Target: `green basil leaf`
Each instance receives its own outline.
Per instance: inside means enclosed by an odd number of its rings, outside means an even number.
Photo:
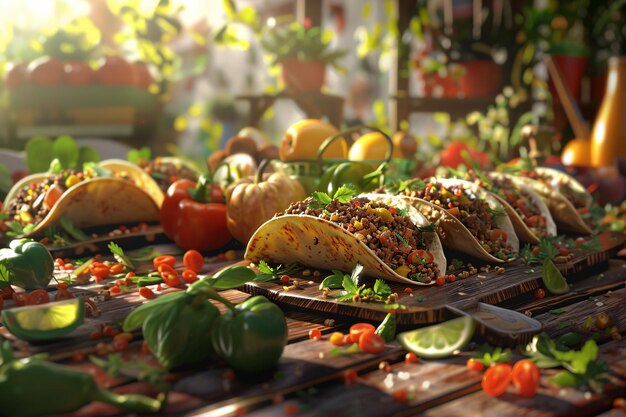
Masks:
[[[62,135],[55,140],[52,147],[53,156],[60,161],[62,167],[66,169],[71,169],[76,168],[79,157],[79,150],[75,140],[71,137],[66,135]]]
[[[212,285],[210,286],[218,290],[223,290],[237,288],[248,282],[253,280],[256,276],[255,272],[244,266],[235,266],[224,269],[216,274],[213,278],[206,279]]]
[[[169,304],[178,302],[186,297],[190,297],[190,294],[183,292],[178,292],[174,293],[162,295],[155,299],[143,304],[129,314],[124,321],[123,326],[122,325],[124,331],[131,331],[141,326],[145,319],[156,309],[161,309]]]
[[[353,280],[350,276],[345,275],[342,281],[342,286],[348,293],[352,295],[357,294],[357,288],[354,281]]]
[[[336,270],[332,270],[333,275],[328,276],[320,283],[319,288],[320,292],[323,288],[336,289],[341,289],[343,286],[343,280],[346,275],[342,271]]]
[[[554,377],[550,378],[550,381],[560,386],[565,387],[574,387],[578,386],[582,382],[583,378],[568,371],[562,371],[555,375]]]

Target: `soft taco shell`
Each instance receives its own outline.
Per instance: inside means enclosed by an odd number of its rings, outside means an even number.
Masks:
[[[335,269],[350,271],[358,261],[363,266],[365,275],[408,284],[423,285],[434,285],[434,280],[427,284],[414,281],[397,274],[387,265],[368,247],[353,234],[334,223],[317,217],[305,215],[282,215],[269,220],[259,227],[248,243],[245,258],[253,262],[266,261],[281,263],[297,263],[326,270]],[[381,195],[368,197],[372,200],[380,201],[390,206],[406,209],[414,224],[422,226],[428,225],[428,221],[416,210],[407,203],[395,197]],[[443,275],[446,270],[446,259],[437,234],[433,233],[431,244],[428,250],[433,254],[434,262]]]
[[[571,202],[559,192],[538,180],[523,177],[519,180],[526,183],[534,189],[541,197],[544,201],[557,225],[557,229],[569,232],[586,234],[592,234],[593,230],[587,225]]]
[[[553,168],[543,167],[536,167],[534,170],[539,174],[543,176],[548,176],[552,178],[548,186],[556,191],[560,191],[561,187],[561,184],[566,184],[579,195],[584,202],[584,207],[590,208],[593,202],[593,198],[589,193],[584,186],[573,177],[563,172]]]
[[[442,208],[425,200],[414,197],[400,196],[421,212],[430,221],[436,223],[443,233],[440,237],[443,247],[467,254],[481,260],[496,263],[506,262],[492,255],[484,249],[480,243],[461,221]],[[473,193],[484,199],[492,209],[506,212],[500,203],[492,194],[475,184],[464,180],[437,178],[436,181],[445,185],[455,185],[459,184],[466,188],[471,189]],[[505,231],[507,235],[507,242],[515,253],[519,251],[519,242],[509,216],[498,216],[497,227]]]
[[[539,194],[528,184],[514,176],[506,174],[493,172],[485,173],[490,179],[505,178],[510,179],[514,184],[525,192],[539,209],[541,213],[546,219],[546,230],[548,236],[556,236],[557,232],[556,226],[547,206]],[[494,193],[492,193],[498,200],[505,210],[511,221],[516,234],[520,241],[535,244],[540,244],[540,239],[531,230],[517,212],[505,199]]]
[[[164,197],[164,193],[154,179],[140,167],[127,161],[119,159],[108,159],[110,160],[101,161],[98,165],[103,168],[118,174],[126,174],[136,186],[144,190],[149,195],[150,195],[158,207],[161,207]]]

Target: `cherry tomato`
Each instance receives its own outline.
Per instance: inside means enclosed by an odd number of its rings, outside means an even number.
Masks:
[[[394,390],[392,394],[392,397],[395,402],[402,403],[406,403],[408,400],[408,394],[405,388],[399,388],[395,390]]]
[[[366,331],[360,334],[359,341],[359,349],[364,352],[369,353],[375,354],[379,353],[383,351],[385,347],[385,341],[382,337],[378,335],[373,331]]]
[[[55,301],[59,301],[64,300],[76,298],[75,297],[67,288],[58,287],[57,291],[54,297]]]
[[[36,289],[29,293],[26,297],[25,304],[28,305],[37,305],[49,303],[50,301],[49,295],[47,291],[43,289]]]
[[[15,294],[15,291],[9,286],[2,289],[2,297],[4,300],[13,299],[13,295]]]
[[[534,396],[538,388],[540,381],[540,372],[538,367],[534,362],[527,359],[523,359],[515,363],[512,369],[512,381],[517,390],[519,395],[523,397],[530,397]]]
[[[446,278],[447,281],[451,283],[454,283],[456,280],[456,276],[453,274],[449,274]]]
[[[340,332],[334,332],[330,337],[330,343],[335,346],[342,346],[344,343],[344,334]]]
[[[351,384],[355,382],[358,378],[358,373],[354,370],[351,369],[344,371],[343,376],[344,382],[347,384]]]
[[[183,257],[183,263],[186,269],[192,270],[197,273],[201,271],[204,264],[204,259],[203,255],[199,252],[193,249],[186,251]]]
[[[192,283],[198,280],[198,276],[196,272],[192,270],[186,269],[182,272],[182,276],[183,280],[187,283]]]
[[[71,62],[65,63],[64,68],[64,79],[66,84],[71,85],[89,85],[93,83],[95,79],[95,72],[86,62],[80,61],[75,61]]]
[[[539,288],[535,290],[534,293],[535,298],[539,299],[543,299],[545,296],[545,290],[541,288]]]
[[[484,364],[478,360],[473,358],[469,358],[471,359],[468,359],[466,364],[467,368],[473,371],[479,372],[483,371],[484,367]]]
[[[418,249],[411,252],[407,258],[408,262],[416,265],[424,262],[428,263],[433,262],[434,258],[430,251]]]
[[[129,343],[128,339],[124,339],[122,338],[120,339],[114,338],[111,344],[112,344],[113,350],[116,352],[120,352],[124,351],[128,349]]]
[[[181,282],[179,274],[175,271],[171,272],[162,273],[161,275],[163,279],[164,283],[170,287],[175,287],[180,286]]]
[[[121,263],[116,263],[110,267],[110,273],[114,275],[116,275],[122,273],[124,269],[124,265]]]
[[[489,367],[483,376],[482,383],[482,389],[487,394],[495,397],[499,396],[505,392],[511,381],[512,367],[506,363],[497,363],[490,367]]]
[[[34,85],[44,86],[63,85],[65,76],[64,68],[64,64],[60,61],[54,58],[48,57],[43,57],[31,62],[28,66],[28,73],[27,77],[29,82]]]
[[[101,61],[101,65],[96,72],[96,79],[100,84],[109,85],[133,85],[135,82],[134,72],[132,66],[123,58],[119,56],[107,56]]]
[[[419,360],[418,356],[416,354],[412,352],[408,352],[405,356],[405,362],[408,363],[417,363]]]
[[[160,264],[157,268],[157,270],[163,278],[164,274],[177,273],[175,269],[171,266],[167,264]]]
[[[284,285],[288,285],[290,283],[291,277],[288,275],[285,274],[280,277],[279,282]]]
[[[176,264],[176,260],[174,256],[168,255],[163,255],[157,257],[153,259],[153,265],[156,270],[159,270],[159,265],[164,264],[168,265],[173,268]],[[187,268],[190,269],[192,268]]]
[[[143,298],[150,299],[154,298],[157,296],[156,295],[150,288],[146,287],[142,287],[139,289],[139,293]]]
[[[309,339],[314,340],[320,340],[322,336],[321,331],[319,328],[314,328],[309,331]]]
[[[438,276],[435,281],[435,284],[439,286],[443,286],[445,284],[446,280],[447,279],[443,276]]]
[[[293,403],[289,403],[289,404],[284,405],[283,410],[284,415],[291,416],[298,414],[300,412],[300,408],[297,404]]]
[[[356,323],[350,327],[350,331],[349,332],[352,338],[353,343],[354,342],[359,342],[361,336],[364,332],[368,332],[369,331],[374,332],[375,328],[372,324],[368,323]]]

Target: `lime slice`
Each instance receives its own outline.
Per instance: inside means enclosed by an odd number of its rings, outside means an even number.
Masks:
[[[544,262],[542,272],[543,272],[542,276],[543,282],[546,288],[550,293],[555,294],[563,294],[569,292],[569,286],[566,280],[554,263],[550,259],[546,259]]]
[[[474,320],[469,316],[462,316],[443,323],[427,327],[401,333],[397,337],[400,343],[408,350],[419,356],[427,358],[441,358],[452,355],[455,351],[463,349],[469,342],[472,338],[474,331]]]
[[[84,317],[84,304],[81,298],[76,298],[67,300],[39,305],[35,305],[3,310],[2,315],[3,322],[7,329],[18,338],[28,341],[40,341],[58,338],[66,335],[70,333],[83,323]]]

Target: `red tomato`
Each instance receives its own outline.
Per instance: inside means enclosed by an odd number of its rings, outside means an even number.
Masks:
[[[187,250],[192,249],[199,251],[206,251],[218,249],[227,244],[232,238],[227,226],[226,213],[226,205],[222,203],[194,201],[189,191],[195,189],[196,185],[194,181],[182,179],[173,183],[169,188],[163,201],[160,214],[160,221],[165,234],[180,247]]]
[[[385,347],[385,341],[382,337],[378,335],[373,331],[366,331],[360,334],[359,341],[359,349],[364,352],[369,353],[375,354],[379,353],[383,351]]]
[[[186,252],[183,257],[183,263],[186,269],[192,270],[197,273],[200,272],[204,264],[204,258],[202,254],[197,251],[192,249]]]
[[[353,342],[359,342],[361,335],[365,332],[370,331],[374,332],[375,328],[372,324],[368,323],[356,323],[350,327],[350,331],[349,332],[351,336]]]
[[[173,268],[176,264],[176,260],[174,256],[170,255],[160,255],[162,256],[158,256],[153,259],[153,265],[155,269],[159,270],[159,266],[163,264],[165,264]]]
[[[506,241],[507,237],[507,235],[505,231],[501,229],[497,228],[491,230],[491,240],[494,241],[498,240],[500,238],[504,241]]]
[[[156,295],[150,288],[146,287],[142,287],[139,289],[139,293],[143,298],[150,299],[154,298],[157,296]]]
[[[26,294],[22,292],[13,292],[12,297],[13,301],[16,306],[22,306],[26,305]]]
[[[124,270],[124,265],[121,263],[116,263],[110,267],[110,273],[114,275],[116,275],[122,273]]]
[[[473,166],[474,162],[477,162],[480,167],[485,167],[488,163],[488,156],[484,153],[470,148],[466,143],[458,141],[454,141],[449,143],[447,147],[440,152],[440,165],[450,167],[456,169],[461,164]]]
[[[473,371],[480,372],[484,369],[484,364],[478,360],[473,358],[469,358],[471,359],[468,359],[466,364],[467,368]]]
[[[408,352],[405,356],[405,362],[408,363],[416,363],[420,360],[419,359],[416,354],[412,352]]]
[[[198,277],[196,272],[192,270],[187,269],[183,271],[182,276],[183,280],[187,283],[192,283],[198,280]]]
[[[10,89],[25,83],[27,76],[27,71],[28,63],[24,62],[16,64],[12,64],[10,68],[7,71],[5,80],[5,84],[8,89]]]
[[[148,67],[145,63],[141,62],[135,62],[131,64],[133,69],[135,78],[135,86],[139,88],[147,90],[154,81]]]
[[[457,218],[460,218],[460,211],[458,207],[453,207],[447,210],[449,214]]]
[[[61,85],[64,83],[65,75],[64,66],[63,62],[51,57],[43,57],[32,62],[28,66],[28,75],[27,77],[29,82],[34,85],[46,86]]]
[[[65,83],[69,85],[89,85],[93,83],[95,79],[95,72],[86,62],[80,61],[73,61],[65,64],[64,68],[65,78]]]
[[[433,262],[434,258],[431,252],[430,251],[418,249],[410,253],[408,257],[407,258],[408,262],[414,264],[419,264],[423,262],[424,262],[428,263]]]
[[[523,397],[530,397],[534,396],[538,388],[540,381],[540,371],[538,367],[534,362],[526,359],[516,362],[512,369],[512,381],[517,390],[519,395]]]
[[[75,296],[66,288],[61,288],[59,287],[54,297],[55,301],[59,301],[64,300],[75,298]]]
[[[497,397],[505,392],[511,381],[512,367],[506,363],[496,363],[487,370],[483,376],[482,383],[482,388],[485,393],[491,396]]]
[[[164,283],[170,287],[175,287],[180,286],[181,282],[179,274],[175,271],[171,272],[165,272],[161,274]]]
[[[43,289],[36,289],[29,293],[26,297],[25,304],[28,305],[36,305],[49,303],[50,301],[49,295],[47,291]]]
[[[314,328],[309,331],[309,339],[314,340],[320,340],[322,336],[321,331],[319,328]]]
[[[10,286],[9,286],[2,289],[2,299],[6,300],[11,299],[12,299],[15,292]]]
[[[96,78],[99,83],[106,85],[134,85],[135,81],[134,72],[132,66],[123,57],[117,56],[106,56],[101,62],[101,64],[96,73]]]

